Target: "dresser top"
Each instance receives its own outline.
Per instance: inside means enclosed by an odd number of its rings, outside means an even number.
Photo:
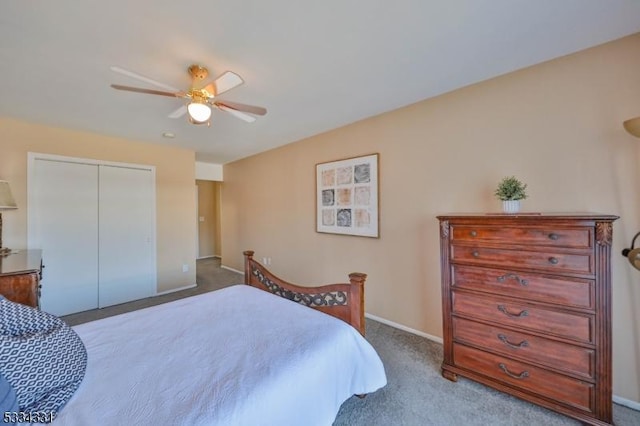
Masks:
[[[455,218],[466,219],[483,220],[492,219],[509,221],[510,220],[521,220],[525,219],[538,221],[541,220],[590,220],[613,221],[619,218],[619,216],[607,214],[584,212],[547,212],[543,213],[533,212],[507,213],[489,212],[491,213],[450,213],[438,215],[437,218],[440,220],[457,219]]]
[[[33,272],[37,272],[41,270],[42,250],[16,250],[7,255],[0,256],[0,276],[11,275]]]

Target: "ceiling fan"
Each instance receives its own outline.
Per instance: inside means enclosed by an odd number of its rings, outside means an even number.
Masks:
[[[238,74],[228,71],[222,74],[211,82],[201,83],[209,74],[207,68],[195,64],[188,67],[188,72],[192,79],[191,87],[186,91],[181,91],[173,87],[125,69],[118,67],[112,66],[111,70],[118,73],[137,79],[166,90],[164,91],[112,84],[112,88],[119,90],[187,99],[188,103],[169,114],[169,118],[179,118],[188,113],[189,121],[194,124],[205,124],[210,125],[210,119],[212,112],[211,107],[227,112],[238,118],[247,122],[253,122],[257,119],[253,115],[266,115],[266,108],[227,101],[218,100],[217,96],[240,85],[244,82]]]

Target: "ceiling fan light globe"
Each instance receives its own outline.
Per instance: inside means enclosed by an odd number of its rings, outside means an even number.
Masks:
[[[211,108],[206,104],[195,102],[193,102],[188,105],[187,109],[190,116],[193,121],[199,123],[203,123],[208,121],[211,116],[212,112]]]

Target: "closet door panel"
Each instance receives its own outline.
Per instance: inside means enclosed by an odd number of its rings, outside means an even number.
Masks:
[[[43,262],[46,267],[42,281],[41,306],[42,310],[57,315],[64,315],[91,309],[98,307],[98,190],[98,167],[94,165],[37,159],[34,163],[35,178],[33,184],[35,195],[32,199],[34,204],[28,207],[33,210],[33,223],[28,230],[34,234],[30,238],[34,246],[43,249]]]
[[[152,296],[156,293],[154,248],[155,244],[154,217],[155,190],[153,175],[150,170],[100,165],[99,180],[99,306],[104,307]]]

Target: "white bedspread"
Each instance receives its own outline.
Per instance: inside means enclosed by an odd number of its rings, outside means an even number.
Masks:
[[[58,415],[53,425],[249,425],[331,425],[342,403],[354,394],[370,393],[387,384],[384,368],[375,350],[354,328],[337,319],[246,285],[237,285],[228,288],[117,316],[91,322],[74,327],[87,347],[88,364],[85,378],[76,393]]]

